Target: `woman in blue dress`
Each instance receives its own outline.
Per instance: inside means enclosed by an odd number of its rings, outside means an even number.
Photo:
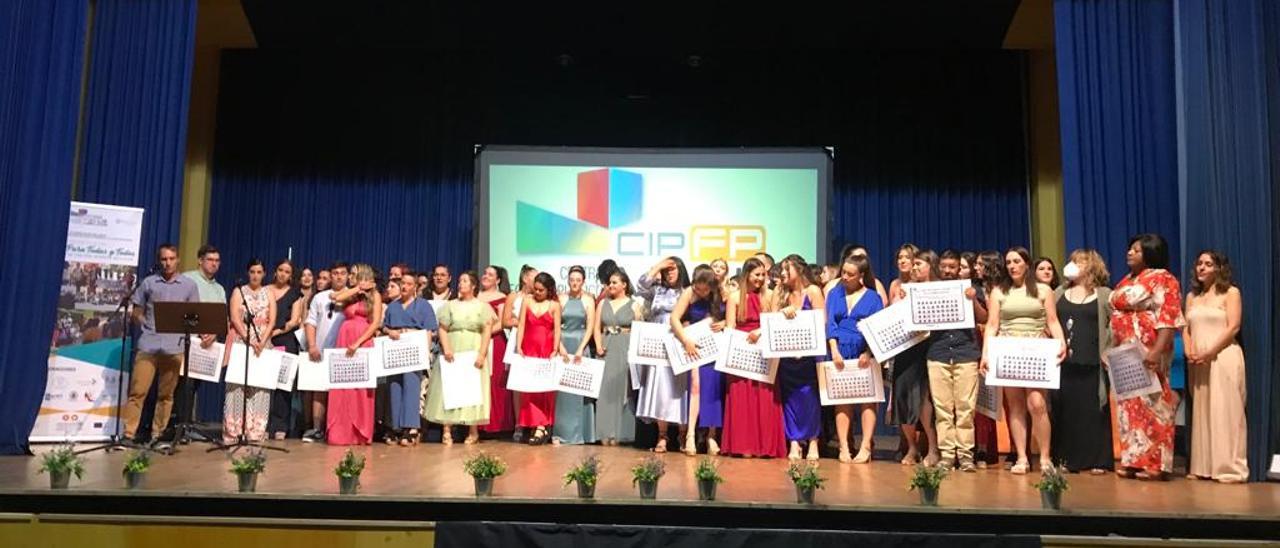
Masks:
[[[854,255],[845,259],[841,266],[839,282],[826,296],[827,324],[826,328],[830,357],[837,369],[848,367],[881,367],[874,360],[863,336],[857,327],[858,322],[882,310],[884,306],[883,300],[875,290],[875,279],[869,259],[860,255]],[[851,456],[849,446],[849,436],[854,405],[842,405],[836,407],[836,422],[840,462],[866,463],[871,460],[871,449],[876,422],[876,403],[858,405],[863,437],[856,457]]]
[[[433,309],[427,301],[419,297],[416,276],[402,273],[400,299],[389,304],[386,309],[383,332],[393,340],[410,331],[427,330],[427,345],[429,349],[434,333],[438,328],[437,320]],[[421,417],[420,413],[423,372],[419,370],[395,375],[389,378],[391,422],[401,446],[417,445],[420,440]]]
[[[683,328],[711,317],[711,331],[718,333],[723,331],[725,306],[721,285],[714,270],[705,264],[695,268],[691,286],[683,291],[673,310],[669,320],[674,334],[687,353],[694,354],[698,351],[696,342],[686,336]],[[697,428],[706,428],[707,455],[718,455],[717,430],[723,426],[723,406],[724,386],[720,372],[715,370],[713,364],[705,364],[689,374],[687,430],[682,451],[688,455],[696,454],[695,432]]]
[[[782,358],[779,363],[778,378],[783,404],[784,429],[790,444],[789,460],[797,461],[802,458],[801,442],[807,442],[806,458],[811,461],[819,460],[819,440],[821,436],[821,407],[816,370],[816,361],[812,358]],[[801,256],[792,254],[786,257],[780,263],[781,282],[775,294],[775,308],[788,319],[796,317],[797,310],[823,310],[825,300],[819,287],[810,279],[809,268]]]

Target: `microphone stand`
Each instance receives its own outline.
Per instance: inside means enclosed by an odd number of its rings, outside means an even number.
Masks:
[[[132,302],[132,297],[140,286],[141,279],[135,275],[134,284],[112,313],[120,312],[121,323],[120,346],[119,356],[120,360],[120,370],[117,376],[117,389],[114,408],[115,425],[107,443],[77,451],[77,455],[102,450],[107,452],[140,448],[137,444],[130,440],[125,439],[121,431],[123,424],[122,410],[124,401],[127,396],[124,392],[123,378],[125,373],[126,355],[126,349],[132,325],[130,314]]]
[[[273,450],[288,453],[287,449],[249,440],[247,434],[247,403],[250,387],[248,381],[248,373],[251,355],[253,351],[250,338],[262,338],[254,321],[254,315],[250,309],[244,289],[248,284],[237,286],[240,294],[249,336],[244,338],[245,351],[245,365],[243,377],[241,404],[241,429],[236,442],[226,447],[233,453],[243,447],[256,447],[262,449]],[[216,446],[206,450],[210,452],[224,448]]]

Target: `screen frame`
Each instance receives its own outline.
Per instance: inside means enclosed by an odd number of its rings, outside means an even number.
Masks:
[[[490,263],[489,228],[490,191],[489,170],[492,165],[601,166],[622,166],[648,168],[738,168],[817,169],[816,230],[814,264],[826,264],[829,250],[829,230],[831,223],[829,204],[833,160],[830,148],[815,147],[701,148],[621,148],[520,146],[504,145],[494,146],[476,145],[475,174],[477,193],[475,218],[477,223],[473,245],[479,269]]]

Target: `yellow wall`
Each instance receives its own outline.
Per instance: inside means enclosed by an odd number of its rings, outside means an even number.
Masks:
[[[1033,252],[1061,262],[1065,257],[1065,233],[1063,217],[1062,177],[1056,66],[1053,33],[1053,0],[1022,0],[1007,31],[1004,42],[1005,49],[1024,50],[1027,54],[1028,131],[1031,178],[1029,191]]]
[[[434,532],[430,524],[389,525],[385,527],[342,525],[329,528],[312,524],[290,523],[279,520],[263,520],[256,523],[233,522],[211,519],[183,519],[186,523],[151,523],[126,517],[83,519],[11,515],[0,519],[0,536],[4,546],[30,548],[175,548],[222,548],[268,546],[276,548],[428,548],[434,545]]]
[[[206,242],[211,185],[211,168],[216,119],[221,50],[229,48],[253,48],[256,43],[239,0],[200,0],[197,9],[196,45],[191,86],[182,213],[179,244],[180,257],[187,268],[195,268],[197,249]]]

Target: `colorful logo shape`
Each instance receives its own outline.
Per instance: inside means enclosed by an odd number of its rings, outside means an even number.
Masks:
[[[573,218],[521,201],[516,202],[517,240],[517,251],[522,254],[539,255],[566,254],[607,254],[610,239],[609,229],[636,222],[642,217],[643,189],[642,176],[638,173],[612,168],[604,168],[579,173],[577,177],[577,217]]]

